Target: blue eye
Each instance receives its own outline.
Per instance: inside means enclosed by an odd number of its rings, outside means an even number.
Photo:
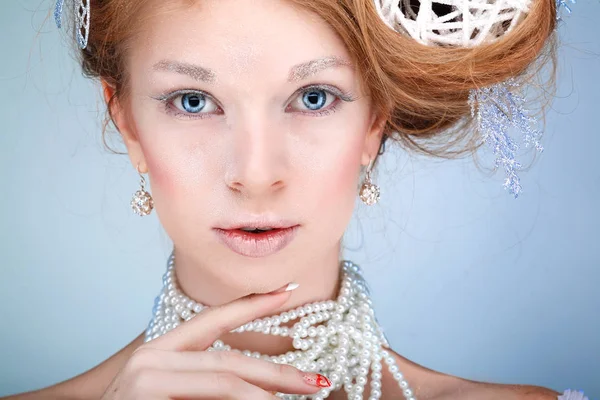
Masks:
[[[205,117],[209,114],[219,110],[219,107],[210,96],[199,91],[182,90],[167,94],[166,94],[156,98],[156,99],[165,103],[168,112],[182,116],[190,116]]]
[[[321,108],[326,103],[327,97],[327,91],[320,89],[315,89],[317,90],[312,90],[304,92],[302,98],[304,105],[308,107],[311,110],[316,110]]]
[[[304,111],[304,114],[321,115],[330,111],[334,111],[336,104],[331,105],[339,98],[346,101],[351,101],[353,100],[336,89],[328,86],[327,88],[315,87],[306,88],[298,93],[298,96],[294,99],[290,105],[291,108],[301,112]]]
[[[188,93],[181,96],[181,105],[184,111],[190,113],[197,113],[201,111],[204,107],[206,103],[206,99],[205,96],[197,93]]]

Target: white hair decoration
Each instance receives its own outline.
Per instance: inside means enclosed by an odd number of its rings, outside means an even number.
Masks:
[[[383,20],[388,26],[397,31],[408,35],[420,43],[426,45],[448,45],[464,47],[473,47],[488,41],[492,41],[513,29],[529,11],[530,0],[420,0],[417,13],[411,6],[410,0],[375,0],[376,9]],[[437,4],[436,9],[449,10],[447,14],[437,15],[433,7]]]
[[[425,46],[438,46],[470,48],[495,41],[511,31],[524,19],[529,11],[531,0],[419,0],[417,9],[411,4],[411,0],[374,0],[376,10],[385,24],[395,31],[408,36]],[[475,121],[477,131],[496,156],[495,167],[503,167],[506,177],[503,185],[516,199],[522,190],[517,172],[523,166],[513,158],[520,145],[508,133],[514,130],[520,131],[526,148],[533,144],[536,150],[542,152],[543,148],[539,142],[542,133],[533,127],[538,124],[537,118],[529,116],[528,110],[524,107],[525,99],[518,93],[521,88],[513,77],[507,80],[488,87],[471,89],[468,99],[472,116]],[[564,0],[556,0],[557,20],[560,21],[559,10],[564,7],[570,14],[570,9]]]

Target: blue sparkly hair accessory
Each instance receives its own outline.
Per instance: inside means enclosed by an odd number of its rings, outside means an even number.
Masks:
[[[515,160],[515,153],[519,148],[519,144],[508,134],[513,129],[521,132],[526,149],[533,144],[538,151],[543,152],[543,147],[540,143],[542,132],[531,127],[539,124],[536,118],[528,115],[528,111],[524,106],[526,100],[517,93],[520,85],[513,77],[503,82],[489,87],[471,90],[469,97],[469,102],[472,117],[476,118],[477,128],[487,145],[492,148],[496,156],[495,167],[503,167],[506,177],[503,185],[516,199],[522,190],[517,172],[523,166]],[[564,0],[556,0],[557,16],[557,21],[561,21],[560,11],[563,7],[571,14],[571,10]],[[570,0],[573,4],[576,0]]]
[[[533,144],[538,151],[542,152],[543,148],[539,141],[542,135],[541,131],[531,128],[538,122],[535,118],[527,115],[527,111],[524,107],[525,99],[516,92],[520,85],[513,77],[503,82],[489,87],[470,90],[469,101],[472,117],[476,118],[477,129],[485,142],[493,151],[496,156],[495,167],[502,167],[507,175],[503,185],[516,199],[522,189],[519,178],[516,172],[523,166],[514,158],[519,146],[509,133],[512,129],[522,132],[525,148]]]
[[[587,396],[585,396],[584,392],[580,390],[575,390],[567,389],[569,390],[565,390],[563,394],[558,397],[558,400],[589,400]]]
[[[432,46],[440,46],[473,47],[499,39],[498,26],[503,26],[504,34],[511,31],[529,11],[532,0],[431,0],[421,3],[416,11],[409,0],[373,0],[378,13],[386,25],[398,32],[409,36],[421,44]],[[478,132],[496,155],[496,168],[502,166],[506,174],[504,186],[516,199],[522,190],[517,172],[523,166],[514,159],[519,146],[515,139],[510,136],[510,131],[521,131],[526,148],[533,144],[540,152],[544,150],[539,141],[543,133],[533,128],[538,122],[525,107],[525,99],[517,93],[521,85],[514,77],[502,82],[488,87],[472,89],[469,93],[468,101]],[[575,4],[576,0],[555,0],[557,21],[562,21],[559,15],[562,8],[571,13],[567,1]],[[439,15],[439,10],[451,10],[446,14]]]
[[[75,0],[74,8],[75,10],[75,28],[76,38],[80,48],[84,50],[87,46],[89,36],[90,20],[90,0]],[[65,0],[57,0],[54,9],[54,17],[56,24],[59,29],[62,27],[62,16]]]

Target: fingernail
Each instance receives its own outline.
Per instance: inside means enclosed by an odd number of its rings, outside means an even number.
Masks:
[[[304,381],[309,384],[313,386],[322,387],[330,387],[331,383],[328,378],[320,374],[316,374],[306,373],[303,376]]]
[[[294,290],[299,287],[299,284],[294,282],[290,282],[290,283],[284,286],[283,287],[272,292],[269,293],[272,294],[281,293],[283,292],[290,291]]]

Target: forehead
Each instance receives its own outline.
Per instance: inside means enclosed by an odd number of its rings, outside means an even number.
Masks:
[[[320,17],[284,0],[256,0],[250,1],[228,0],[203,0],[194,2],[174,1],[167,11],[152,15],[152,7],[147,11],[151,14],[131,51],[132,63],[148,68],[164,59],[170,59],[185,63],[205,66],[215,71],[217,81],[254,76],[258,70],[263,75],[281,81],[281,77],[288,78],[290,66],[322,57],[337,57],[351,59],[343,43],[332,28]]]

